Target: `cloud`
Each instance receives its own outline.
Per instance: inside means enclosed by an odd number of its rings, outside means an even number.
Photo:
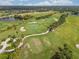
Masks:
[[[44,1],[36,3],[37,4],[28,4],[31,5],[43,5],[45,6],[50,5],[48,6],[55,5],[73,5],[73,2],[70,0],[44,0]]]
[[[12,5],[12,1],[14,0],[0,0],[0,5]]]
[[[53,5],[72,5],[73,4],[72,0],[49,0],[51,1]]]
[[[39,5],[42,6],[43,5],[43,6],[46,6],[48,5],[51,6],[51,5],[73,5],[73,1],[72,0],[40,0],[40,2],[38,2],[39,0],[0,0],[0,5],[25,5],[25,6],[28,6],[29,5],[29,6],[39,6]],[[17,2],[17,3],[13,3],[13,2]],[[32,3],[32,2],[35,2],[35,3]],[[18,2],[17,1],[18,1]],[[37,1],[37,2],[36,2]]]
[[[18,0],[21,1],[26,1],[24,0]]]

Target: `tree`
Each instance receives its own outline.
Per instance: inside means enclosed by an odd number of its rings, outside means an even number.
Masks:
[[[10,53],[8,54],[6,59],[13,59],[12,53]]]
[[[24,34],[21,34],[21,38],[25,37],[24,36]]]
[[[13,39],[17,37],[14,35],[10,37],[13,38]]]
[[[23,20],[23,17],[20,15],[14,15],[14,18],[19,20]]]
[[[72,15],[79,15],[79,12],[78,11],[74,11],[73,10]]]
[[[60,55],[59,52],[56,52],[54,56],[53,55],[51,59],[60,59]]]
[[[70,50],[69,49],[67,45],[68,44],[64,44],[63,52],[66,57],[66,59],[72,59],[72,51]]]
[[[55,52],[55,54],[50,58],[53,59],[72,59],[72,51],[68,48],[67,43],[66,45],[65,43],[63,48],[59,47],[57,52]]]

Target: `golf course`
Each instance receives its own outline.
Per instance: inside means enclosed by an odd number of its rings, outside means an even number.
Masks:
[[[16,14],[16,13],[9,15],[5,15],[1,16],[1,11],[0,14],[0,59],[52,59],[56,58],[52,56],[60,56],[57,53],[57,52],[62,54],[60,54],[62,58],[60,59],[66,59],[67,56],[70,59],[78,59],[79,57],[79,15],[73,15],[69,12],[64,12],[62,13],[58,11],[48,11],[46,12],[36,12],[26,13],[22,13]],[[6,21],[7,19],[11,19],[7,21]],[[10,20],[13,19],[12,21]],[[5,18],[5,22],[4,20]],[[63,51],[65,52],[62,52]]]

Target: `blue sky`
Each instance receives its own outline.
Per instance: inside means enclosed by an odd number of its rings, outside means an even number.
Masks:
[[[28,6],[45,6],[58,5],[78,5],[79,7],[79,0],[0,0],[0,4],[1,6],[4,5],[15,5]]]

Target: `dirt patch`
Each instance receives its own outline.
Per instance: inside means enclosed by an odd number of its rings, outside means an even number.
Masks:
[[[43,45],[41,41],[39,40],[41,39],[35,39],[33,38],[31,42],[33,44],[31,44],[33,51],[33,53],[38,53],[42,52],[43,48]]]

